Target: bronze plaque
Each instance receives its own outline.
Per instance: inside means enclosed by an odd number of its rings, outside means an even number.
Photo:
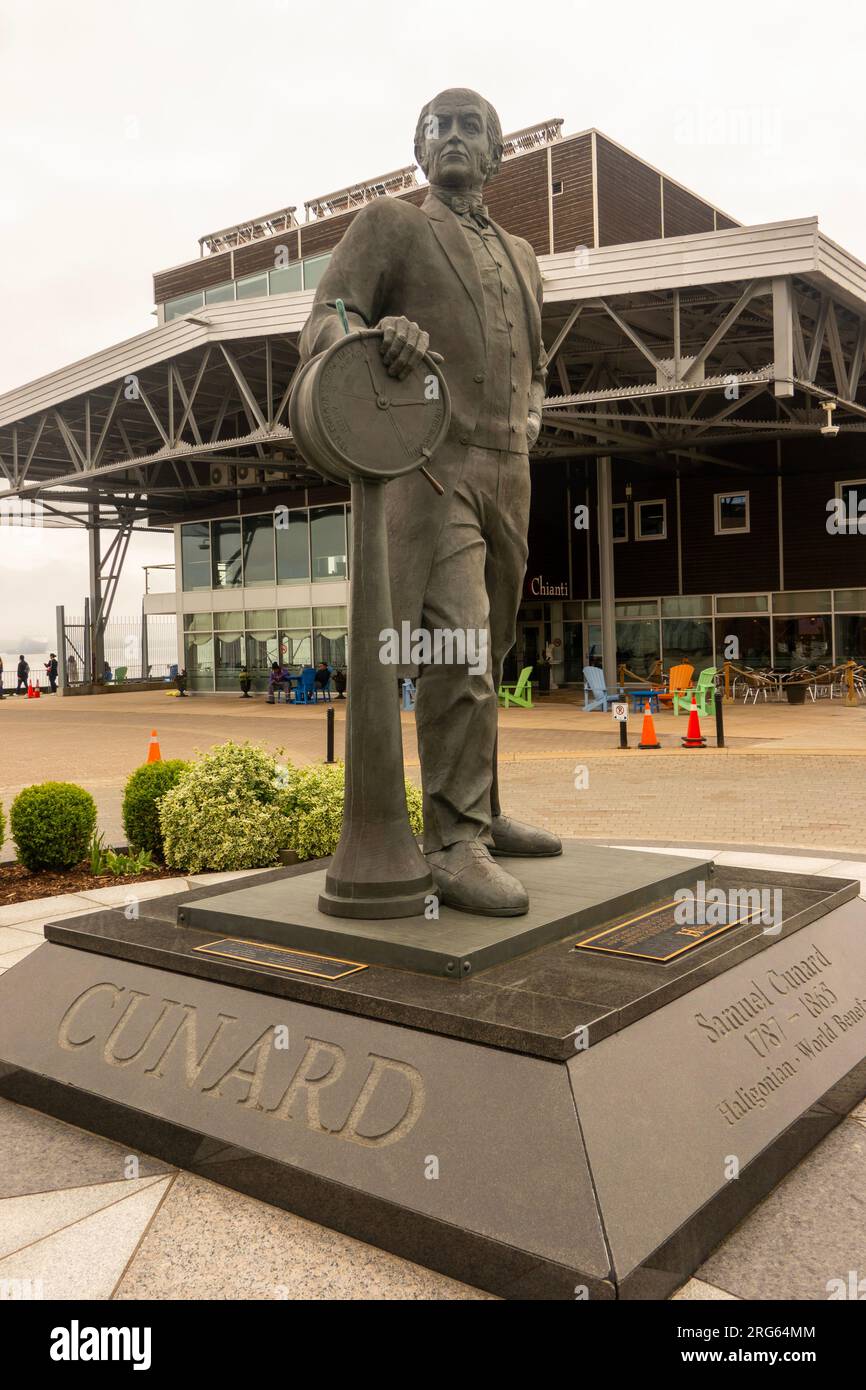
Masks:
[[[291,972],[333,980],[367,969],[366,965],[294,950],[282,947],[232,938],[224,938],[193,948],[199,952],[246,963],[271,967]]]
[[[760,910],[714,906],[713,917],[728,916],[729,920],[704,924],[679,925],[674,915],[678,902],[672,900],[596,933],[576,945],[573,949],[594,951],[632,958],[665,963],[759,916]]]

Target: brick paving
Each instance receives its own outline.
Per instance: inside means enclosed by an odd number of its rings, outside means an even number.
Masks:
[[[662,751],[617,750],[618,734],[609,714],[584,712],[576,692],[560,692],[531,710],[503,710],[500,720],[501,778],[509,810],[568,835],[592,838],[707,840],[723,843],[782,845],[860,852],[866,849],[866,705],[848,709],[841,701],[823,700],[797,708],[775,703],[725,706],[727,749],[681,750],[686,718],[664,711],[655,719]],[[6,809],[21,786],[51,778],[79,782],[95,795],[108,841],[122,839],[120,807],[124,779],[146,756],[151,727],[157,727],[164,757],[189,757],[229,738],[260,742],[300,764],[325,759],[325,707],[267,706],[261,697],[247,702],[231,696],[195,696],[183,701],[155,692],[74,698],[6,699],[0,706],[0,798]],[[416,782],[419,776],[413,714],[402,715],[407,772]],[[337,756],[342,755],[346,704],[335,701]],[[588,787],[575,790],[575,768],[588,769]],[[641,718],[632,715],[629,725],[630,744],[637,744]],[[703,732],[714,742],[714,721],[706,719]]]

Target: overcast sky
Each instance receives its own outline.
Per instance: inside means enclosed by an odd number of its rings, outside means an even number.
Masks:
[[[422,102],[448,85],[476,87],[497,106],[506,132],[557,115],[568,134],[594,125],[747,224],[818,214],[824,232],[866,261],[866,120],[862,79],[866,57],[866,8],[856,0],[777,0],[709,7],[673,0],[652,7],[642,0],[530,6],[524,0],[354,1],[303,5],[285,0],[0,0],[0,294],[0,393],[153,326],[151,272],[196,257],[198,236],[250,216],[293,204],[410,162],[415,121]],[[60,600],[79,610],[86,587],[86,541],[83,534],[6,531],[0,537],[0,644],[25,633],[53,638],[54,606]],[[139,611],[143,563],[172,558],[167,540],[148,536],[133,542],[114,613]]]

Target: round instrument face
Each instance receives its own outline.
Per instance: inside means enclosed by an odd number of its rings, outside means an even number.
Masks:
[[[437,366],[427,357],[402,380],[389,376],[380,354],[381,332],[371,331],[350,335],[330,348],[322,359],[313,387],[313,406],[316,422],[334,454],[350,474],[382,479],[402,475],[425,464],[439,445],[448,427],[450,413],[447,388]]]

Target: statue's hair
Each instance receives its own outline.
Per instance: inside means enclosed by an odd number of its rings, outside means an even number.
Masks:
[[[503,140],[500,119],[493,105],[472,89],[445,89],[430,101],[421,110],[416,127],[414,146],[416,161],[427,175],[426,152],[427,137],[425,123],[434,104],[444,96],[455,97],[463,101],[477,101],[481,107],[484,114],[488,138],[489,151],[485,171],[485,182],[497,174],[501,165],[503,149]]]

